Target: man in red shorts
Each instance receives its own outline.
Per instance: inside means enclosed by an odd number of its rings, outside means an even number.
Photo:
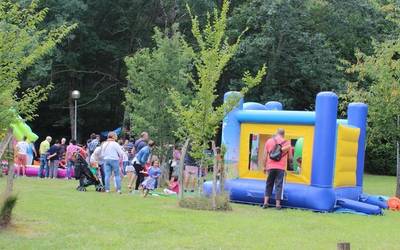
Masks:
[[[284,129],[279,128],[276,133],[272,138],[268,139],[265,145],[264,152],[264,157],[266,164],[265,168],[268,174],[268,179],[267,177],[263,208],[267,208],[269,204],[269,198],[271,197],[274,185],[275,185],[276,199],[276,208],[279,209],[281,208],[281,203],[283,188],[283,184],[290,146],[290,141],[285,141],[284,137],[285,133]],[[280,157],[276,157],[277,147],[280,148]]]

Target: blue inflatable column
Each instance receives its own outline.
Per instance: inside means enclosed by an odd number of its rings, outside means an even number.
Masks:
[[[316,116],[315,120],[314,143],[313,148],[312,169],[311,184],[312,186],[328,188],[332,187],[334,168],[336,137],[336,125],[338,102],[338,98],[336,94],[332,92],[321,92],[317,95],[316,102]]]
[[[275,101],[270,101],[265,104],[266,110],[279,110],[277,111],[283,110],[283,106],[282,103]]]
[[[222,144],[226,146],[225,160],[224,158],[226,164],[236,164],[239,159],[240,137],[240,123],[236,117],[236,112],[243,109],[243,99],[240,93],[232,91],[225,93],[224,98],[224,103],[226,103],[229,98],[236,98],[240,97],[238,105],[230,112],[225,116],[223,120],[222,133]]]
[[[367,120],[368,106],[363,103],[350,103],[348,107],[348,112],[347,110],[348,118],[348,124],[360,128],[360,134],[358,144],[357,164],[356,177],[356,186],[362,187],[363,183],[364,163],[366,143],[366,132]]]

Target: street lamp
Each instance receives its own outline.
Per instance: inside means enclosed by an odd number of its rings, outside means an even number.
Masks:
[[[73,136],[76,141],[77,137],[77,101],[80,97],[80,91],[78,90],[73,90],[71,93],[71,97],[74,101],[75,106],[74,109],[74,136]]]

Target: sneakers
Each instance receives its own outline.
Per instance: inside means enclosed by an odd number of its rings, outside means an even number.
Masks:
[[[260,207],[263,209],[267,209],[269,206],[269,204],[264,204]]]
[[[119,194],[122,194],[121,190],[117,190],[118,195]]]

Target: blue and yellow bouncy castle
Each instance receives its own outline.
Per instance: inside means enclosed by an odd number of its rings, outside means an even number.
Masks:
[[[296,159],[292,159],[293,164],[289,164],[284,189],[282,202],[283,206],[321,211],[332,211],[339,207],[343,207],[370,214],[380,214],[385,203],[363,194],[363,183],[364,161],[366,142],[367,105],[362,103],[352,103],[348,106],[347,119],[337,119],[338,105],[338,96],[332,92],[322,92],[317,95],[315,111],[284,111],[280,102],[269,102],[264,105],[252,102],[244,103],[242,98],[237,107],[228,114],[223,121],[222,136],[222,144],[226,146],[225,164],[231,178],[226,181],[225,188],[229,193],[231,200],[235,202],[258,204],[263,203],[266,176],[263,170],[265,166],[263,158],[266,140],[274,135],[278,128],[285,128],[285,139],[291,142]],[[211,192],[211,183],[205,183],[204,190],[206,194]],[[227,92],[224,97],[225,101],[233,95],[238,95],[238,92]]]

